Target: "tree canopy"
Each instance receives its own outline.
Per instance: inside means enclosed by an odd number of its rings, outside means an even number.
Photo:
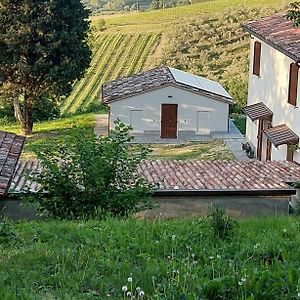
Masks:
[[[290,4],[290,9],[288,11],[287,15],[288,19],[294,21],[295,26],[298,27],[300,24],[300,2],[298,1]]]
[[[0,73],[1,89],[7,91],[8,98],[13,99],[21,116],[23,134],[31,134],[33,125],[32,117],[33,111],[43,96],[49,97],[53,101],[57,101],[60,96],[69,94],[72,88],[72,83],[83,76],[85,69],[89,66],[91,54],[87,41],[89,27],[88,12],[79,0],[0,0]]]

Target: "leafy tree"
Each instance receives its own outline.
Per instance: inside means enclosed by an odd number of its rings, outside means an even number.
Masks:
[[[298,1],[290,4],[290,9],[288,10],[287,17],[290,20],[294,21],[295,26],[298,27],[300,24],[300,2]]]
[[[109,214],[116,217],[125,217],[131,214],[151,207],[148,197],[152,188],[136,171],[139,163],[150,151],[144,147],[140,148],[127,144],[133,138],[129,136],[129,127],[117,122],[115,130],[109,137],[88,137],[84,134],[80,134],[71,142],[51,147],[37,147],[35,151],[43,166],[41,173],[31,175],[32,179],[38,182],[50,195],[38,194],[33,197],[33,201],[38,203],[39,209],[46,214],[59,219],[74,219],[96,217],[103,217]]]
[[[0,7],[0,79],[3,91],[5,89],[14,102],[14,106],[18,111],[19,119],[22,123],[23,134],[31,134],[33,126],[33,116],[34,110],[43,97],[49,97],[54,103],[62,95],[68,95],[72,88],[72,83],[83,76],[85,69],[89,66],[91,54],[87,41],[89,25],[88,12],[79,0],[0,0]]]

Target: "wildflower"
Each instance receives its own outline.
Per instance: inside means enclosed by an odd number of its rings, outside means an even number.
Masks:
[[[243,276],[241,279],[242,282],[245,282],[246,280],[245,276],[244,278]]]
[[[221,259],[221,255],[218,254],[217,257],[219,259]]]
[[[213,256],[209,256],[210,261],[211,260],[215,258]]]
[[[130,291],[129,290],[126,294],[127,297],[131,297],[131,295],[132,295]]]
[[[132,277],[128,277],[127,281],[130,283],[132,283]]]
[[[254,248],[257,249],[258,248],[260,244],[258,243],[254,245]]]
[[[172,240],[175,240],[176,236],[174,233],[172,236]]]
[[[139,292],[139,297],[143,297],[145,294],[142,290]]]
[[[127,286],[123,286],[122,289],[123,292],[126,292],[128,290]]]

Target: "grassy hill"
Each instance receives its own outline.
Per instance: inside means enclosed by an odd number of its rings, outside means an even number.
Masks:
[[[71,95],[66,100],[61,107],[62,114],[76,113],[79,109],[84,110],[93,102],[99,101],[101,88],[102,84],[108,80],[112,80],[121,76],[126,76],[131,74],[140,72],[144,66],[147,59],[152,53],[160,40],[160,33],[136,33],[132,34],[124,33],[113,34],[99,33],[94,44],[94,49],[91,66],[82,80],[75,85]]]
[[[91,67],[87,72],[85,78],[75,84],[72,94],[62,103],[61,110],[63,114],[70,114],[80,111],[85,111],[91,103],[99,103],[102,84],[106,81],[140,72],[142,70],[161,64],[166,64],[213,79],[219,80],[224,83],[232,94],[241,98],[245,98],[246,92],[246,83],[248,60],[249,37],[241,30],[240,25],[254,18],[266,15],[271,12],[267,7],[279,9],[284,7],[286,0],[273,0],[269,1],[255,0],[213,0],[197,4],[161,10],[137,13],[131,13],[105,16],[91,17],[97,29],[97,22],[105,22],[105,30],[96,34]],[[239,77],[236,84],[232,84],[235,76]]]
[[[245,299],[276,300],[300,298],[299,271],[300,254],[299,218],[273,217],[239,221],[239,226],[235,228],[233,238],[224,241],[214,236],[212,224],[202,219],[189,219],[168,221],[118,220],[79,222],[50,221],[11,223],[0,223],[0,298],[4,300],[31,299],[134,299],[125,295],[121,287],[126,286],[134,295],[138,286],[145,294],[144,299]],[[132,282],[128,282],[128,277],[132,277]]]

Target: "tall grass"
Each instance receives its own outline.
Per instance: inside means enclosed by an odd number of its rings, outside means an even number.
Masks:
[[[300,223],[297,218],[278,217],[272,218],[249,219],[240,222],[232,237],[224,240],[216,237],[209,222],[202,219],[192,219],[168,221],[116,220],[80,222],[22,222],[6,228],[3,233],[0,227],[0,299],[119,299],[128,298],[122,289],[123,285],[135,295],[138,287],[145,293],[144,299],[299,299]],[[132,282],[128,282],[128,278],[132,278]]]

